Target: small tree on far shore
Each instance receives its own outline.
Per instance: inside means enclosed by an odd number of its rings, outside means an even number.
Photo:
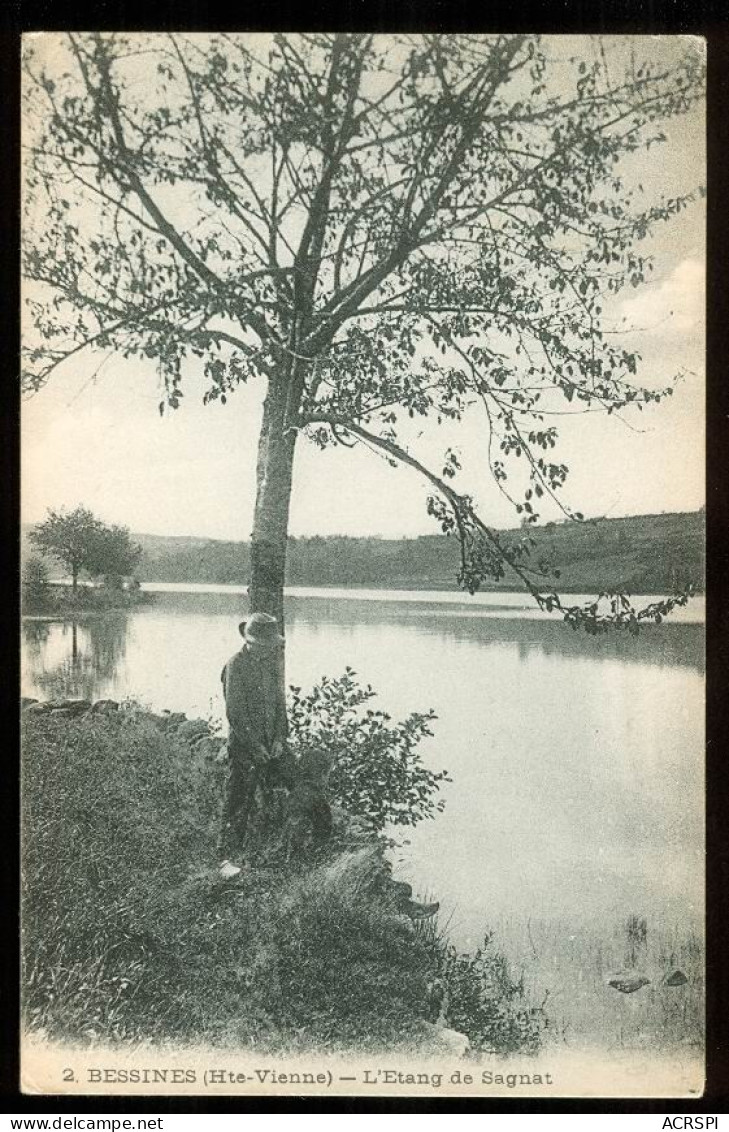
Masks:
[[[39,550],[58,559],[71,574],[73,595],[77,592],[79,574],[83,571],[93,577],[103,574],[114,574],[123,575],[133,572],[142,549],[131,541],[128,529],[120,526],[107,526],[94,516],[92,512],[83,506],[78,506],[72,512],[48,510],[47,518],[30,533],[30,539]]]
[[[34,605],[41,605],[46,597],[49,578],[48,568],[43,558],[37,555],[31,555],[24,563],[22,578],[23,598]]]

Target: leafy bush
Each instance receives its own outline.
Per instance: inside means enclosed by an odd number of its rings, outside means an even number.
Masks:
[[[370,686],[363,687],[357,683],[354,671],[348,667],[340,678],[324,678],[305,696],[299,687],[292,687],[289,709],[290,735],[293,750],[302,755],[307,749],[324,751],[333,759],[328,790],[330,800],[365,821],[378,833],[387,825],[412,826],[442,810],[445,802],[437,797],[441,784],[450,780],[446,771],[432,771],[423,765],[417,748],[422,738],[433,735],[429,725],[437,718],[432,711],[411,714],[403,722],[393,723],[388,713],[367,707],[376,694]]]
[[[443,943],[437,947],[445,1017],[449,1026],[466,1034],[475,1050],[503,1054],[522,1052],[534,1052],[539,1048],[547,1020],[543,1008],[529,1004],[525,1001],[523,980],[513,981],[507,960],[493,947],[492,936],[487,935],[482,946],[472,954],[458,952],[451,944]]]

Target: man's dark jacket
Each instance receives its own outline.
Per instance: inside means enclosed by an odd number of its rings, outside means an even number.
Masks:
[[[225,696],[227,717],[230,725],[231,737],[243,747],[249,748],[262,744],[270,751],[275,741],[286,739],[288,727],[281,666],[283,657],[278,651],[258,654],[244,647],[228,661],[221,675]]]

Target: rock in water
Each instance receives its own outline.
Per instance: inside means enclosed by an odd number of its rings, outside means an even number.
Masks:
[[[676,969],[664,978],[665,985],[673,987],[682,986],[688,983],[687,977],[681,969]]]
[[[649,984],[651,980],[647,976],[636,973],[627,973],[614,976],[608,980],[608,985],[622,993],[629,994],[633,993],[639,990],[644,986]]]

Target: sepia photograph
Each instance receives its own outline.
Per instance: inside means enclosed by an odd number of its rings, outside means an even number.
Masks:
[[[701,1097],[705,1081],[704,717],[706,48],[699,36],[276,32],[26,32],[22,41],[21,774],[21,1089],[27,1094],[427,1097]]]

